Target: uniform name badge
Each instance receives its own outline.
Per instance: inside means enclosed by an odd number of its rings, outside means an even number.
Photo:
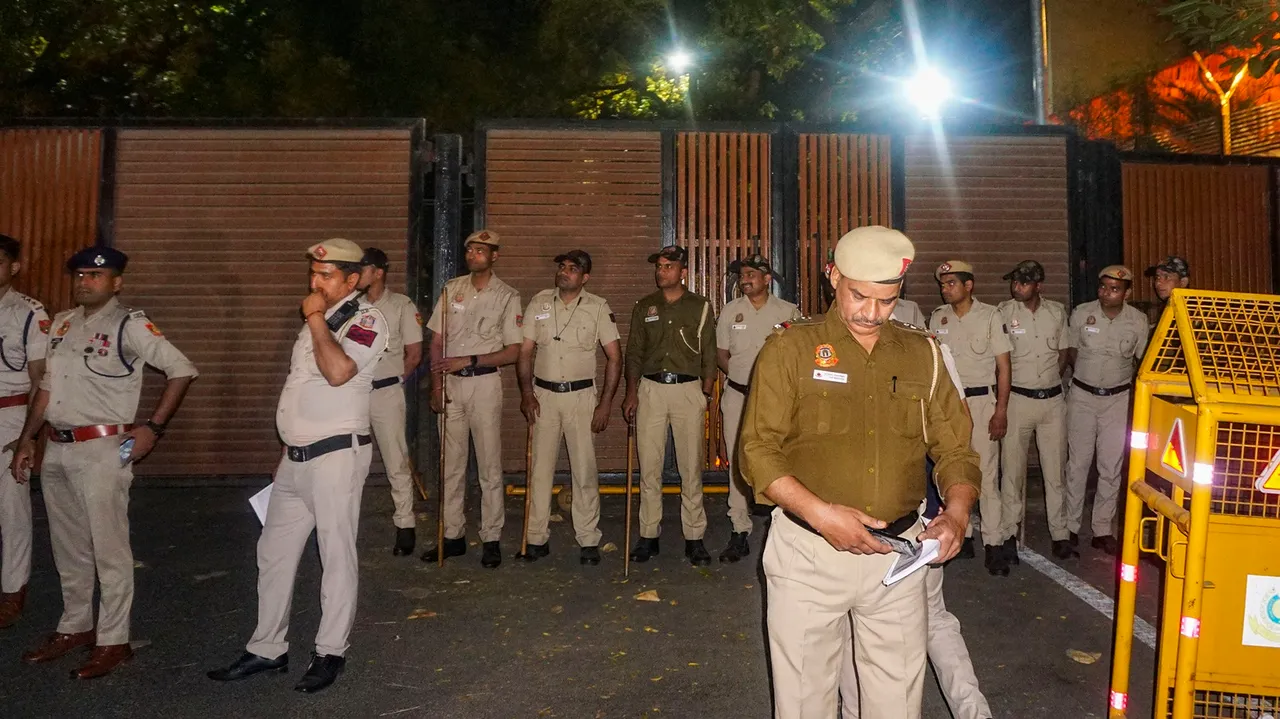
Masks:
[[[835,372],[825,370],[815,369],[813,372],[813,379],[820,381],[833,382],[847,384],[849,376],[845,373]]]
[[[1018,335],[1022,335],[1026,333],[1026,329],[1011,329],[1009,334]]]
[[[539,321],[546,320],[550,318],[550,313],[545,313],[543,314],[534,315],[534,319]]]
[[[947,335],[950,331],[947,329],[937,329],[932,331],[934,335]]]
[[[1087,326],[1084,328],[1086,332],[1095,333],[1100,333],[1100,328],[1093,326]]]
[[[656,316],[646,316],[644,320],[646,322],[654,322],[659,321],[660,317]]]
[[[465,311],[465,305],[457,302],[452,302],[451,305],[452,309],[460,311]]]
[[[743,324],[735,324],[731,325],[731,330],[746,330],[748,325]]]

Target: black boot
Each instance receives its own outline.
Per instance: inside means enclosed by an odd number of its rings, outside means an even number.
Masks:
[[[710,564],[711,559],[709,554],[705,547],[703,540],[686,540],[685,545],[685,555],[688,560],[694,566],[706,566]]]
[[[648,561],[650,557],[659,555],[659,541],[657,537],[651,538],[640,537],[636,543],[630,554],[630,560],[636,562],[642,563]]]
[[[1010,565],[1020,565],[1020,560],[1018,553],[1018,545],[1016,537],[1009,537],[1002,545],[1005,560]]]
[[[409,528],[397,528],[395,543],[393,550],[393,556],[406,556],[412,554],[414,550],[416,542],[416,536],[415,529],[411,527]]]
[[[288,668],[288,657],[287,653],[273,659],[268,659],[245,651],[241,657],[228,667],[207,672],[208,678],[223,682],[241,680],[262,672],[281,673],[286,673]]]
[[[1071,544],[1069,540],[1054,540],[1052,543],[1052,553],[1055,558],[1063,560],[1071,559],[1079,556],[1078,552]]]
[[[541,544],[527,544],[525,552],[515,556],[528,562],[534,562],[541,558],[549,556],[550,552],[549,546],[549,542]]]
[[[446,538],[444,542],[444,559],[465,555],[467,549],[467,545],[465,537],[457,538]],[[421,560],[425,562],[432,563],[438,561],[438,547],[431,547],[424,552],[421,556]]]
[[[601,555],[598,547],[594,546],[580,548],[580,564],[594,566],[599,565],[601,559]]]
[[[719,562],[724,563],[735,563],[739,561],[750,554],[750,548],[748,540],[748,534],[745,532],[734,532],[731,536],[729,543],[719,556]]]
[[[956,557],[958,558],[967,559],[974,558],[975,556],[974,540],[970,537],[966,537],[963,541],[962,546]]]
[[[316,693],[328,687],[334,682],[345,667],[345,658],[339,656],[315,655],[302,679],[294,686],[294,690],[304,693]]]
[[[1094,536],[1091,541],[1091,547],[1098,549],[1112,556],[1118,556],[1120,547],[1115,537],[1108,535]]]
[[[1009,576],[1009,565],[1004,555],[1003,547],[998,545],[985,545],[985,560],[984,564],[991,575]]]
[[[482,546],[482,558],[481,563],[484,568],[497,568],[502,562],[500,543],[496,541],[489,542],[484,542]]]

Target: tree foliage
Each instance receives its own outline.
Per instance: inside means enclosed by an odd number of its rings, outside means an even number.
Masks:
[[[1229,58],[1222,68],[1233,73],[1247,63],[1250,76],[1261,78],[1280,61],[1280,17],[1277,13],[1277,0],[1170,0],[1159,12],[1175,24],[1175,35],[1195,50],[1213,52],[1226,47],[1233,47],[1246,52],[1242,55]]]

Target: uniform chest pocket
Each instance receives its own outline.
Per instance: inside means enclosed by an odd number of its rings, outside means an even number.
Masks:
[[[1121,355],[1126,358],[1130,358],[1134,356],[1138,342],[1138,338],[1136,334],[1132,332],[1127,331],[1120,334],[1119,340],[1119,344]]]
[[[924,423],[923,404],[927,389],[923,384],[905,383],[898,381],[896,391],[891,392],[889,402],[889,416],[892,429],[899,436],[910,439],[922,439],[924,432]]]
[[[990,340],[989,331],[984,331],[979,334],[969,338],[969,348],[972,353],[979,356],[985,355],[990,347]]]
[[[595,327],[581,324],[570,332],[566,332],[564,339],[572,342],[572,348],[581,351],[586,351],[593,350],[596,343],[596,336]]]
[[[1057,351],[1061,349],[1060,333],[1056,331],[1051,333],[1047,336],[1046,341],[1047,347],[1051,350]]]
[[[490,340],[499,336],[501,331],[502,315],[501,310],[484,310],[477,313],[476,326],[476,332],[483,340]]]
[[[1015,357],[1021,357],[1031,353],[1033,351],[1036,338],[1028,335],[1025,329],[1011,330],[1009,337],[1012,348],[1012,355]]]
[[[809,390],[802,394],[798,403],[798,416],[800,431],[805,434],[840,434],[848,432],[850,428],[853,408],[851,399],[843,393],[834,392],[829,390]]]

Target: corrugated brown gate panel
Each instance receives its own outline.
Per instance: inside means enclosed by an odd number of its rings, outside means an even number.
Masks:
[[[689,249],[690,260],[687,285],[692,291],[710,298],[717,315],[725,301],[726,291],[732,293],[735,288],[725,286],[727,267],[733,260],[759,252],[767,255],[771,242],[771,177],[770,166],[771,136],[764,133],[704,133],[686,132],[677,134],[677,204],[676,241]],[[705,457],[708,468],[718,468],[727,461],[722,451],[718,388],[709,407]]]
[[[800,134],[799,139],[799,221],[800,233],[799,294],[801,311],[806,314],[821,312],[822,271],[829,251],[843,234],[856,227],[871,225],[891,226],[891,139],[886,136],[839,134]]]
[[[502,236],[502,250],[494,273],[518,289],[525,305],[537,292],[554,287],[554,256],[564,251],[578,247],[590,253],[594,264],[587,290],[606,298],[615,313],[625,346],[633,303],[654,289],[648,256],[661,246],[661,140],[658,132],[492,130],[487,133],[485,152],[485,224]],[[508,472],[525,471],[524,440],[527,425],[519,411],[519,393],[513,368],[504,368],[503,467]],[[626,465],[626,429],[618,408],[623,395],[620,387],[609,429],[596,440],[600,471],[623,471]],[[603,383],[604,360],[601,354],[596,382]],[[561,469],[567,469],[567,453],[561,452]]]
[[[136,471],[149,475],[253,475],[271,472],[281,455],[274,424],[275,405],[288,369],[290,350],[300,327],[297,308],[307,291],[306,247],[326,237],[339,236],[387,251],[393,267],[389,285],[403,292],[408,220],[410,137],[408,128],[383,130],[264,130],[206,129],[122,130],[119,134],[116,199],[116,245],[131,256],[122,301],[147,311],[174,344],[190,357],[201,373],[174,421],[170,435]],[[155,404],[162,383],[157,373],[150,372],[140,409],[144,414]]]
[[[1170,253],[1186,257],[1192,272],[1191,279],[1195,287],[1218,290],[1266,293],[1272,292],[1271,203],[1268,177],[1269,167],[1187,165],[1126,162],[1122,163],[1124,248],[1125,263],[1138,274]],[[1133,300],[1141,302],[1154,301],[1149,282],[1142,277],[1134,286]]]
[[[96,239],[101,157],[101,131],[96,129],[25,129],[21,130],[0,130],[0,232],[17,238],[23,245],[23,270],[14,284],[19,290],[40,300],[54,312],[71,306],[69,275],[62,265],[76,249],[93,244]]]
[[[916,261],[908,275],[907,297],[918,302],[927,316],[941,302],[932,271],[948,258],[969,261],[976,267],[975,295],[983,301],[995,305],[1009,297],[1008,283],[1000,278],[1024,258],[1038,260],[1047,271],[1043,295],[1069,304],[1069,255],[1066,145],[1064,136],[1000,136],[948,138],[944,153],[939,151],[932,137],[909,137],[906,146],[906,231],[916,245]]]

